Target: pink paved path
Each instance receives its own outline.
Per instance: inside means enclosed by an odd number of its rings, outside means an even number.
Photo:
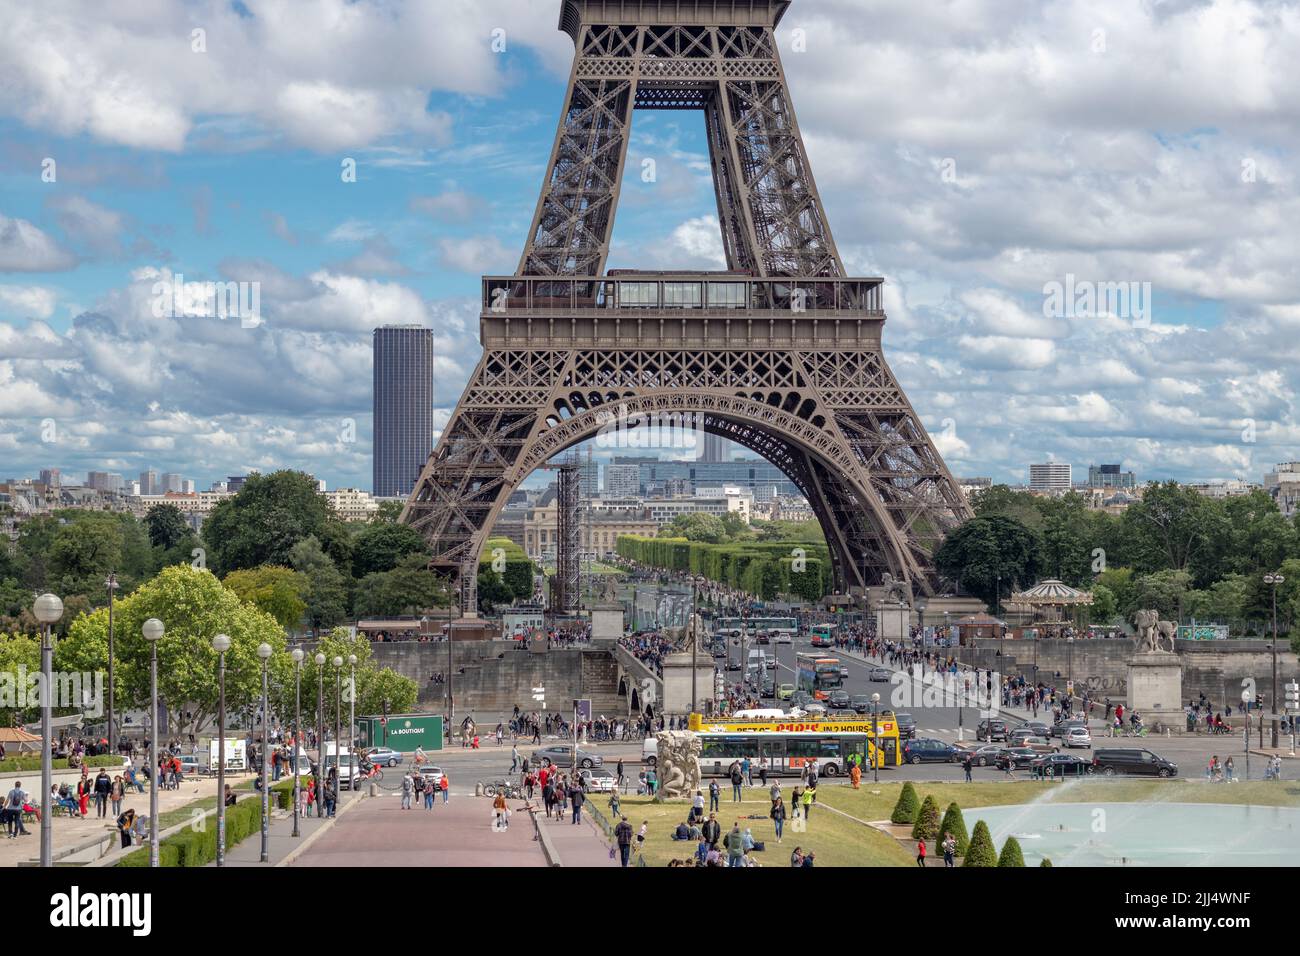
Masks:
[[[372,797],[337,819],[335,824],[290,865],[298,867],[325,866],[388,866],[543,867],[548,865],[527,814],[515,811],[506,832],[491,831],[491,800],[453,793],[449,804],[438,803],[431,812],[422,808],[402,810],[397,796]]]

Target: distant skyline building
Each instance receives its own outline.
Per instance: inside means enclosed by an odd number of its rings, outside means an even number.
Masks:
[[[1136,487],[1136,481],[1134,472],[1122,472],[1120,464],[1089,465],[1088,483],[1087,488],[1092,489],[1132,489]]]
[[[604,488],[603,495],[607,498],[627,498],[639,496],[640,491],[640,470],[637,464],[619,464],[611,463],[604,466]]]
[[[433,335],[431,330],[420,326],[386,326],[374,330],[372,341],[373,365],[373,401],[372,492],[375,497],[404,498],[409,496],[432,450]]]
[[[729,461],[729,449],[730,443],[723,436],[705,432],[703,440],[703,448],[700,461],[708,463],[719,463]]]
[[[668,462],[653,460],[615,458],[615,464],[636,462],[639,472],[638,485],[648,493],[653,489],[684,488],[686,494],[700,486],[739,485],[751,492],[764,485],[775,486],[779,495],[785,496],[802,495],[801,491],[777,466],[762,460],[741,460],[729,462]]]
[[[40,482],[47,487],[59,487],[61,483],[61,473],[59,468],[50,468],[48,469],[42,469],[40,473]]]
[[[1031,491],[1050,492],[1062,492],[1070,490],[1072,482],[1072,468],[1069,463],[1061,462],[1046,462],[1046,463],[1030,465],[1030,481],[1029,486]]]
[[[159,494],[160,482],[158,472],[152,469],[140,472],[139,479],[140,494],[145,495]]]
[[[161,491],[155,493],[181,493],[183,490],[184,478],[178,473],[163,473],[160,479]]]

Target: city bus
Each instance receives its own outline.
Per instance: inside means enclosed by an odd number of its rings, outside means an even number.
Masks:
[[[740,636],[742,632],[752,639],[761,632],[766,634],[776,643],[791,643],[798,632],[797,618],[791,617],[725,617],[717,620],[714,632],[728,636]]]
[[[810,642],[813,647],[833,647],[835,643],[835,632],[838,625],[830,623],[813,624],[810,629]]]
[[[797,653],[795,667],[797,689],[804,691],[819,700],[828,698],[827,690],[841,687],[843,683],[843,676],[839,659],[811,654]]]
[[[897,722],[891,711],[877,715],[874,729],[872,719],[794,719],[788,718],[745,720],[730,718],[711,719],[692,713],[688,725],[701,740],[700,764],[702,773],[709,776],[726,776],[733,762],[748,757],[755,768],[766,765],[769,775],[797,775],[810,760],[816,758],[820,774],[830,777],[848,773],[850,754],[855,757],[865,771],[878,754],[873,741],[878,734],[880,766],[899,766],[903,763]]]

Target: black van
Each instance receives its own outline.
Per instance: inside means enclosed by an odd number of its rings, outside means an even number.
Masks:
[[[1162,777],[1176,776],[1178,771],[1177,765],[1171,761],[1145,749],[1113,748],[1102,748],[1094,751],[1092,763],[1094,772],[1110,776],[1118,774],[1141,775],[1152,775]]]
[[[977,741],[993,742],[998,740],[1009,741],[1009,729],[1007,724],[1003,719],[982,719],[978,725],[976,735]]]

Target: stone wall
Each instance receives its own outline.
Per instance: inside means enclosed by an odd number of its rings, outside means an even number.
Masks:
[[[1127,694],[1127,665],[1136,648],[1129,639],[1108,640],[1100,639],[1069,642],[1060,639],[1034,641],[979,639],[974,647],[962,647],[956,652],[963,663],[1033,677],[1037,661],[1037,672],[1043,681],[1064,683],[1072,674],[1076,692],[1089,691],[1098,699],[1122,700]],[[1183,666],[1183,698],[1196,700],[1202,693],[1218,707],[1226,702],[1239,703],[1243,680],[1252,679],[1255,687],[1269,702],[1281,699],[1272,695],[1272,654],[1266,641],[1252,640],[1176,641],[1176,651]],[[1288,649],[1277,654],[1278,682],[1280,686],[1300,675],[1300,659]],[[999,667],[999,646],[1005,656],[1005,666]]]

